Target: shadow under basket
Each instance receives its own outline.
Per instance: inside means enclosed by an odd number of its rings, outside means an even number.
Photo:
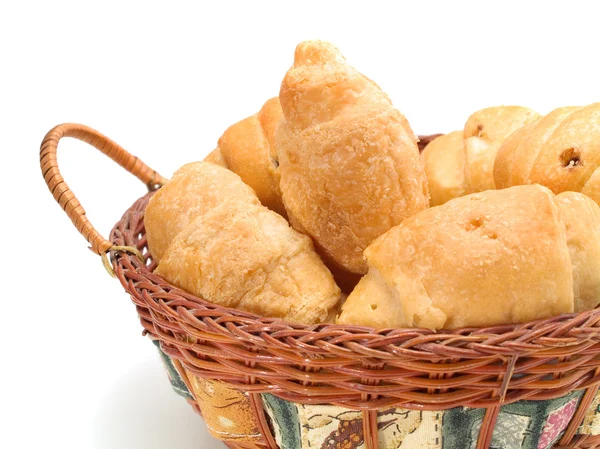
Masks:
[[[107,269],[117,277],[135,304],[144,331],[157,346],[174,390],[186,399],[203,418],[212,434],[233,449],[361,449],[435,449],[600,448],[600,309],[522,324],[435,332],[424,329],[373,329],[365,327],[333,325],[298,325],[221,307],[182,291],[153,273],[155,265],[148,251],[143,220],[145,208],[154,191],[167,180],[105,136],[83,125],[61,124],[49,132],[41,145],[41,168],[52,193],[97,254],[102,255]],[[109,241],[98,234],[60,174],[56,159],[57,144],[62,137],[74,137],[93,145],[143,181],[150,191],[131,206],[112,230]]]

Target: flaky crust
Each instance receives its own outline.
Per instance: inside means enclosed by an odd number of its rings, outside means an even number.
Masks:
[[[281,191],[279,185],[279,177],[278,162],[274,142],[275,129],[282,116],[279,98],[275,97],[267,101],[258,113],[238,122],[227,129],[219,140],[217,149],[208,156],[214,162],[220,163],[239,175],[246,184],[253,188],[263,205],[285,216],[285,210],[281,197]]]
[[[455,131],[436,138],[427,145],[421,154],[423,159],[429,187],[430,199],[430,203],[431,207],[443,204],[451,199],[465,195],[465,152],[463,135],[463,131]]]
[[[477,193],[452,200],[441,206],[426,210],[406,220],[374,241],[365,252],[370,270],[344,304],[337,323],[367,325],[375,327],[424,327],[433,329],[484,326],[505,323],[518,323],[574,311],[573,272],[564,218],[550,191],[544,187],[533,185]]]
[[[556,193],[567,191],[583,192],[600,205],[600,130],[600,102],[583,107],[565,107],[553,111],[502,146],[497,155],[494,170],[494,176],[499,186],[506,187],[511,185],[536,183],[544,185]]]
[[[540,115],[531,109],[518,106],[500,106],[481,109],[470,116],[464,127],[465,163],[465,183],[467,193],[479,192],[496,188],[493,173],[496,154],[502,142],[514,132],[530,121],[538,119]]]
[[[428,207],[429,200],[424,170],[416,144],[416,138],[403,115],[393,107],[388,97],[377,85],[350,66],[335,47],[325,42],[309,41],[300,44],[296,49],[294,65],[287,73],[281,85],[280,99],[284,117],[276,131],[276,141],[281,173],[281,188],[285,205],[297,226],[306,231],[332,260],[345,269],[355,273],[364,273],[367,269],[362,253],[371,241],[406,218]]]
[[[238,202],[222,204],[199,216],[176,237],[158,266],[156,272],[173,284],[198,296],[220,305],[236,308],[265,316],[285,319],[292,322],[311,324],[328,320],[340,299],[340,291],[328,270],[314,251],[311,239],[299,233],[291,228],[283,217],[260,205]]]
[[[150,251],[155,261],[160,261],[174,238],[180,232],[196,217],[221,204],[240,201],[247,204],[261,204],[252,189],[243,183],[238,175],[220,166],[207,162],[195,162],[183,166],[174,175],[172,179],[151,198],[145,212],[144,221]]]

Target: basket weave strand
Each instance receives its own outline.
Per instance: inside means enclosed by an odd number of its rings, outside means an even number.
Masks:
[[[555,448],[600,448],[600,436],[576,434],[598,390],[600,383],[600,310],[596,309],[577,314],[568,314],[523,324],[434,332],[424,329],[373,329],[365,327],[325,324],[309,326],[289,323],[215,305],[179,289],[152,273],[156,265],[148,251],[143,220],[145,208],[153,191],[136,201],[112,230],[110,240],[104,240],[86,220],[83,210],[64,182],[56,166],[56,146],[61,136],[73,136],[89,142],[108,154],[135,174],[147,185],[165,180],[140,162],[132,162],[124,150],[94,131],[80,125],[64,125],[50,132],[42,145],[41,162],[45,178],[54,196],[98,253],[116,247],[136,247],[143,255],[143,261],[128,252],[111,252],[113,269],[135,304],[144,332],[161,341],[162,349],[182,371],[198,377],[222,381],[249,393],[262,437],[259,443],[226,443],[232,449],[276,449],[277,445],[260,400],[260,393],[271,393],[282,399],[302,404],[331,404],[362,411],[364,443],[368,449],[378,449],[377,410],[394,407],[416,410],[445,410],[457,407],[486,408],[476,448],[488,448],[501,406],[522,400],[543,400],[559,398],[576,389],[586,390],[572,419]],[[196,410],[200,411],[196,402],[189,400]]]

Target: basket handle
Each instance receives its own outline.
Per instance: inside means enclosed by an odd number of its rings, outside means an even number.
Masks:
[[[102,256],[109,273],[112,271],[107,265],[108,260],[106,254],[111,251],[129,251],[141,256],[137,248],[116,246],[102,236],[89,221],[83,208],[63,178],[58,167],[57,154],[57,149],[60,139],[64,137],[71,137],[87,143],[99,150],[119,164],[119,165],[142,181],[150,190],[154,190],[163,185],[167,180],[136,157],[132,155],[112,140],[95,130],[84,125],[69,123],[65,123],[55,127],[47,133],[42,142],[40,152],[40,163],[44,179],[55,199],[67,214],[77,229],[90,244],[90,249],[95,253]]]

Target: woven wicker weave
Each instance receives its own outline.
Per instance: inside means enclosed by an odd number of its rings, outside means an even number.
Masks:
[[[259,398],[260,393],[269,393],[286,400],[304,404],[333,404],[362,411],[366,449],[378,449],[377,410],[391,406],[422,410],[444,410],[459,406],[486,408],[477,445],[479,449],[489,447],[500,406],[524,399],[539,400],[557,398],[575,389],[586,390],[570,423],[556,447],[600,448],[600,436],[575,435],[600,385],[600,309],[561,316],[525,324],[435,332],[422,329],[374,329],[356,326],[318,325],[309,326],[292,324],[214,305],[178,289],[152,273],[155,266],[148,252],[143,221],[144,211],[152,192],[137,200],[112,230],[109,240],[103,239],[85,218],[85,213],[60,175],[56,162],[58,139],[68,136],[84,140],[110,156],[152,189],[165,180],[113,142],[85,126],[66,124],[51,130],[42,143],[41,162],[45,179],[55,197],[96,252],[111,254],[114,272],[135,303],[144,331],[160,340],[162,349],[187,371],[201,378],[218,379],[248,391],[263,439],[259,445],[228,443],[230,448],[278,448]],[[143,260],[137,257],[131,247],[143,252]]]

